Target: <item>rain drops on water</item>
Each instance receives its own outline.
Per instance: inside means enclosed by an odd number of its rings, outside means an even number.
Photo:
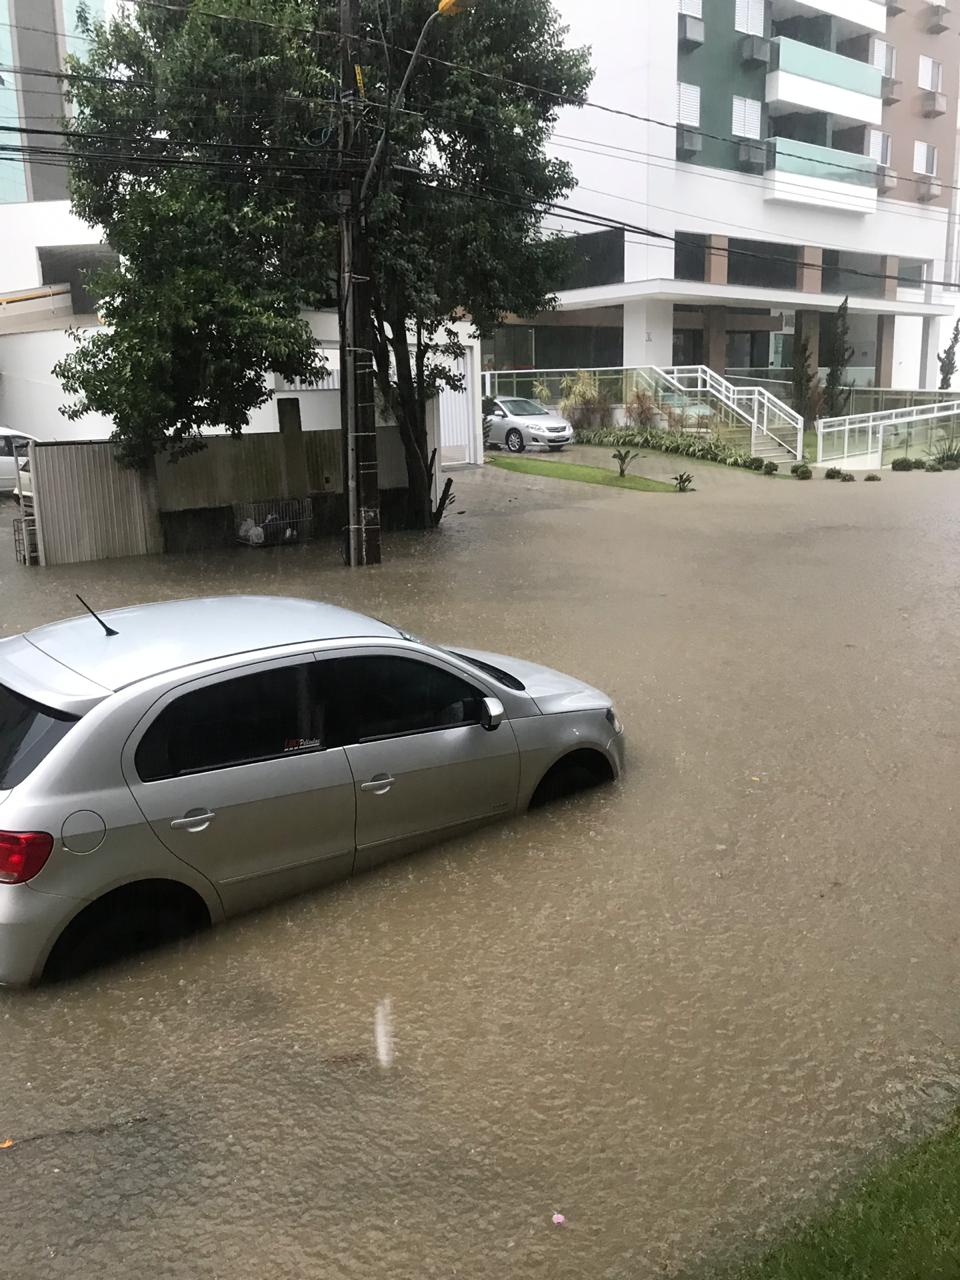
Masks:
[[[386,997],[378,1001],[375,1009],[374,1026],[374,1036],[377,1059],[381,1067],[388,1068],[392,1065],[394,1057],[394,1041],[393,1030],[392,1001],[390,997]]]

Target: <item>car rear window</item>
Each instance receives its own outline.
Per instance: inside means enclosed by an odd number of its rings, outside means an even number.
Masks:
[[[7,790],[21,783],[64,736],[78,718],[35,702],[0,684],[0,790]]]

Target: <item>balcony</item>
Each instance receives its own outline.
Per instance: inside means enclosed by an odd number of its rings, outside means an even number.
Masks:
[[[801,111],[829,113],[841,121],[877,125],[881,124],[884,75],[880,69],[863,62],[785,37],[773,41],[775,65],[766,80],[766,96],[770,112],[775,115]]]
[[[887,17],[887,0],[773,0],[772,13],[774,20],[795,16],[818,16],[826,14],[838,19],[846,35],[866,31],[882,34],[886,31]]]
[[[823,207],[859,214],[875,212],[877,205],[877,162],[870,157],[787,138],[775,138],[768,141],[765,199],[769,201]]]

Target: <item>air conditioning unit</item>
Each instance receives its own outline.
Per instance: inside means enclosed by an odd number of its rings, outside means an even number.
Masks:
[[[754,66],[769,65],[771,61],[771,42],[763,37],[748,34],[741,42],[740,49],[741,59],[744,64]]]
[[[942,195],[942,183],[938,178],[932,177],[925,177],[918,180],[917,195],[918,201],[926,203],[939,199]]]
[[[677,145],[676,150],[678,158],[683,159],[694,158],[702,153],[703,145],[703,134],[697,129],[678,125],[677,132]]]
[[[927,7],[926,30],[931,34],[941,34],[949,29],[950,10],[948,4],[938,3],[932,3]]]
[[[888,194],[897,188],[898,182],[898,175],[896,171],[890,167],[882,165],[878,167],[876,174],[876,183],[878,194]]]
[[[945,94],[931,90],[922,92],[921,103],[922,115],[927,118],[932,118],[944,115],[947,110],[947,98]]]
[[[767,168],[767,147],[763,141],[755,140],[741,140],[739,144],[737,162],[738,168],[744,171],[760,174]]]
[[[705,31],[703,19],[680,13],[678,34],[679,44],[685,48],[690,49],[702,46],[705,39]]]
[[[882,100],[884,105],[889,106],[894,105],[901,100],[901,82],[893,76],[884,75],[882,79]]]

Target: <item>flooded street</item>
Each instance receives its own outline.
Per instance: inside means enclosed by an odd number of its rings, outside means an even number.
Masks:
[[[26,570],[14,564],[8,505],[0,508],[0,629],[5,635],[76,612],[77,590],[96,608],[191,595],[246,592],[320,597],[382,617],[430,638],[544,661],[611,692],[627,728],[630,762],[624,782],[225,926],[175,952],[131,962],[70,987],[0,994],[0,1137],[5,1209],[3,1274],[14,1280],[150,1277],[159,1280],[418,1280],[425,1277],[621,1280],[696,1275],[821,1202],[879,1149],[938,1121],[960,1084],[960,873],[956,813],[960,747],[960,477],[887,473],[879,486],[770,479],[692,463],[696,494],[633,494],[487,470],[456,476],[457,503],[437,536],[390,535],[383,567],[348,574],[331,544]],[[379,1066],[374,1039],[377,1005],[392,999],[393,1065]]]

